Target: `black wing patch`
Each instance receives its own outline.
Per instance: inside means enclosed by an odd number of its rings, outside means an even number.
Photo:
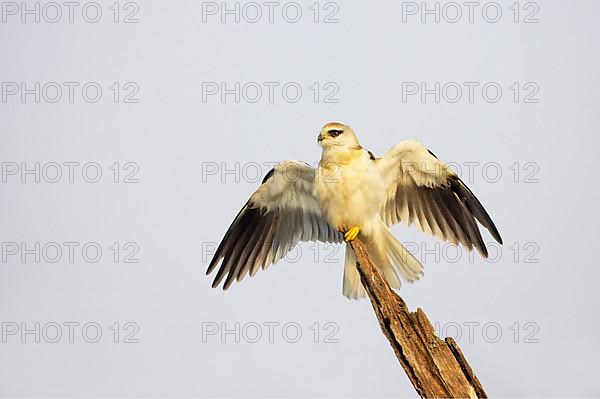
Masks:
[[[262,185],[263,184],[269,180],[274,174],[275,173],[275,169],[273,167],[265,176],[262,181]]]

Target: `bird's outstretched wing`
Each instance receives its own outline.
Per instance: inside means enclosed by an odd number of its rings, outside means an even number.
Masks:
[[[330,225],[322,215],[318,200],[312,193],[316,170],[308,165],[295,161],[283,161],[273,168],[265,177],[261,186],[255,191],[236,217],[223,238],[207,270],[208,275],[215,269],[221,259],[223,260],[212,285],[216,288],[227,275],[223,288],[227,289],[235,280],[240,281],[248,272],[252,277],[261,266],[265,270],[269,265],[277,262],[301,241],[343,242],[343,235]]]
[[[388,226],[401,222],[408,224],[415,223],[421,230],[434,236],[463,246],[470,250],[475,247],[483,257],[487,257],[488,253],[476,221],[487,228],[495,240],[502,243],[500,235],[492,220],[479,201],[471,191],[453,171],[422,144],[414,141],[406,141],[397,145],[383,157],[377,160],[379,171],[386,181],[387,200],[382,210],[382,218]]]

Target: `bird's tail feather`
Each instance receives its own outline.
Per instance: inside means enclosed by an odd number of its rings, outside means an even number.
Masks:
[[[357,260],[354,252],[350,245],[347,242],[346,247],[343,286],[343,295],[348,298],[353,299],[358,299],[366,296],[366,292],[361,282],[359,273],[356,266]]]
[[[367,250],[379,255],[379,261],[388,268],[396,272],[404,279],[409,282],[413,282],[419,279],[423,276],[423,266],[394,236],[386,226],[382,225],[378,232],[376,239],[369,242]],[[392,288],[399,288],[400,284],[396,287],[388,280]]]
[[[380,269],[383,276],[392,288],[399,289],[401,285],[400,276],[404,279],[410,282],[418,280],[423,274],[423,266],[392,234],[387,227],[382,223],[381,227],[368,237],[362,237],[367,248],[367,251],[375,263]],[[346,250],[343,285],[343,295],[352,299],[358,299],[366,296],[366,291],[362,285],[356,265],[357,260],[353,251],[349,244],[346,244]]]

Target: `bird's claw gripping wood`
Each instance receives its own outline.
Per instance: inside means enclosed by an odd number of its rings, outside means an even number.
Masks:
[[[345,241],[348,242],[354,240],[358,235],[360,231],[360,228],[356,226],[354,226],[347,231],[345,232],[344,237]]]

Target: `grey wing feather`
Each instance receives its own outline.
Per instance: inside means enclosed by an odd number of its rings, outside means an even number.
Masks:
[[[414,223],[423,231],[437,237],[463,246],[468,249],[476,248],[482,256],[487,257],[488,253],[477,222],[486,228],[497,242],[502,243],[502,239],[490,216],[472,192],[459,177],[420,143],[410,141],[401,143],[378,161],[380,172],[385,178],[388,189],[388,198],[382,209],[382,219],[390,225],[400,222],[410,225]]]
[[[318,202],[312,193],[311,187],[314,170],[309,166],[291,161],[284,161],[268,173],[262,184],[240,211],[225,234],[207,270],[207,274],[211,273],[220,265],[212,285],[217,288],[224,280],[223,288],[227,290],[234,281],[240,281],[248,274],[253,277],[261,267],[265,269],[285,256],[300,241],[343,242],[342,234],[330,225],[321,214]],[[300,168],[300,179],[296,181],[287,181],[281,171],[291,166]]]

